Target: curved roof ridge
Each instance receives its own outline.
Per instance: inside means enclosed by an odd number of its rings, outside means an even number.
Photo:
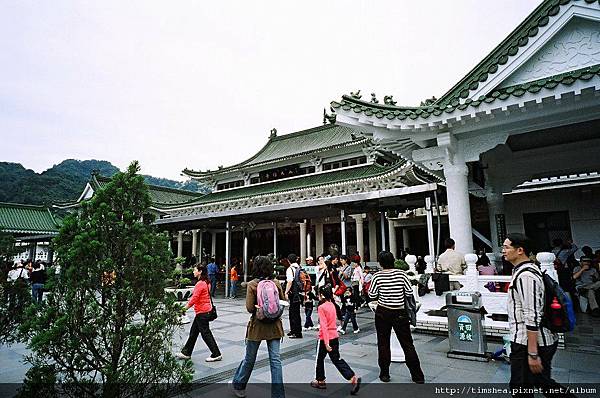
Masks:
[[[477,64],[458,82],[438,99],[435,104],[445,105],[458,98],[467,98],[469,94],[472,90],[476,89],[480,82],[487,80],[488,76],[496,73],[498,69],[498,65],[503,65],[507,62],[509,57],[512,57],[518,54],[520,48],[528,44],[529,38],[535,37],[539,33],[539,28],[547,25],[550,17],[558,15],[560,11],[560,7],[569,4],[572,0],[544,0],[484,58]]]
[[[296,153],[292,155],[288,154],[281,156],[276,156],[270,159],[269,158],[255,163],[251,163],[262,155],[266,153],[267,149],[276,143],[281,143],[287,140],[299,137],[304,137],[328,130],[334,130],[341,131],[343,135],[346,130],[350,133],[354,129],[350,127],[333,124],[327,124],[283,135],[270,137],[266,144],[260,150],[247,160],[233,165],[214,170],[204,172],[191,170],[186,168],[183,173],[192,177],[204,177],[234,171],[242,167],[249,166],[255,166],[265,164],[286,158],[303,156],[309,153],[321,152],[321,151],[350,144],[364,143],[368,139],[362,138],[354,139],[350,138],[333,144],[326,145],[317,149],[311,149]]]
[[[47,207],[43,205],[29,204],[22,203],[8,202],[0,202],[0,206],[8,207],[25,208],[43,210],[47,209]]]

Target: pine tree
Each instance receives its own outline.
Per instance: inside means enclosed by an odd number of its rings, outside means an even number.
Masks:
[[[137,162],[133,162],[124,173],[117,173],[107,186],[97,191],[92,199],[83,203],[78,214],[65,218],[59,235],[54,241],[56,253],[61,265],[61,275],[54,282],[45,306],[38,308],[21,328],[33,353],[29,360],[33,366],[31,375],[40,369],[54,371],[53,377],[70,393],[80,396],[101,393],[105,396],[146,396],[160,394],[173,385],[191,380],[191,363],[178,363],[171,352],[172,336],[182,311],[180,306],[164,292],[165,280],[173,268],[166,235],[157,232],[148,211],[151,201]]]

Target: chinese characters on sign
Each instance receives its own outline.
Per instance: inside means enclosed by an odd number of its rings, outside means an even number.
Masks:
[[[459,341],[473,341],[473,337],[472,322],[469,317],[465,315],[461,315],[458,319],[458,323]]]

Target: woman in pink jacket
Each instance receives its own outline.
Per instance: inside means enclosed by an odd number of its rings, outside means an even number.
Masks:
[[[330,285],[327,284],[319,289],[319,297],[321,302],[318,308],[318,314],[320,327],[318,339],[319,339],[316,368],[316,379],[309,384],[315,388],[322,389],[326,389],[324,362],[324,358],[328,355],[333,363],[344,378],[352,383],[351,395],[356,395],[359,390],[361,382],[361,378],[356,376],[354,372],[344,360],[340,358],[338,334],[336,324],[336,310],[333,302],[333,293]]]
[[[181,352],[174,355],[180,359],[190,359],[197,339],[199,334],[201,335],[203,340],[211,352],[211,356],[205,359],[206,362],[220,361],[222,356],[209,326],[209,314],[212,309],[212,305],[210,295],[211,286],[208,277],[206,266],[198,264],[194,267],[194,276],[198,281],[194,288],[193,294],[186,306],[186,310],[193,306],[196,314],[192,325],[190,331],[189,337]]]

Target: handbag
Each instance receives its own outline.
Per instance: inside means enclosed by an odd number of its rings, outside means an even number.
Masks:
[[[218,316],[216,307],[213,302],[211,293],[208,291],[212,308],[211,309],[208,313],[208,314],[207,318],[209,322],[211,322],[217,319]]]
[[[405,291],[405,309],[411,325],[416,327],[417,319],[417,313],[418,309],[416,301],[412,292]]]

